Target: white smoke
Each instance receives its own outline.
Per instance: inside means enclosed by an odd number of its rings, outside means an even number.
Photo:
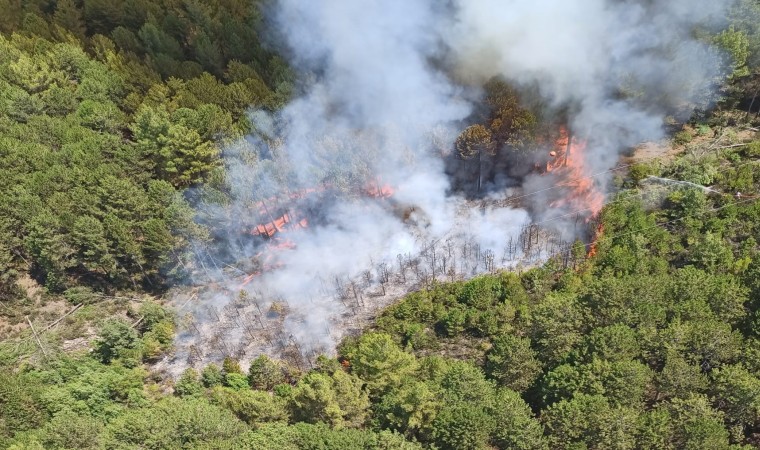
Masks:
[[[664,2],[641,0],[534,0],[530,1],[468,0],[456,2],[456,14],[447,25],[446,42],[452,48],[458,74],[465,79],[479,82],[494,76],[502,76],[519,84],[537,86],[545,99],[557,106],[570,105],[574,108],[571,119],[574,130],[592,139],[591,157],[602,159],[595,168],[605,170],[614,164],[620,151],[650,139],[662,137],[663,116],[664,112],[680,112],[685,119],[695,107],[705,107],[705,96],[719,74],[719,58],[716,52],[694,38],[696,27],[709,27],[721,20],[733,0],[673,0]]]
[[[275,116],[256,111],[251,119],[258,134],[235,151],[228,151],[228,178],[236,201],[231,205],[206,209],[217,223],[226,222],[228,252],[242,260],[251,258],[262,249],[236,241],[243,219],[256,202],[294,191],[329,187],[330,197],[310,206],[319,218],[307,229],[287,234],[295,248],[275,253],[277,268],[256,278],[243,288],[267,298],[284,300],[294,314],[284,319],[284,333],[300,343],[300,349],[329,348],[337,336],[330,331],[346,307],[329,287],[333,280],[351,282],[368,270],[376,287],[383,263],[392,266],[399,255],[416,255],[445,240],[462,239],[476,246],[477,254],[469,263],[460,251],[457,270],[466,276],[487,270],[477,259],[490,251],[499,265],[514,264],[514,255],[504,256],[505,239],[518,235],[529,215],[524,211],[491,206],[479,211],[456,195],[444,171],[443,159],[474,108],[480,84],[497,75],[525,87],[537,86],[544,101],[552,107],[571,107],[571,128],[589,139],[589,153],[595,172],[612,168],[622,150],[662,135],[664,114],[693,109],[718,74],[718,58],[703,44],[693,38],[694,29],[720,17],[729,0],[671,0],[663,3],[644,0],[457,0],[446,5],[434,0],[325,0],[319,1],[279,0],[274,22],[287,44],[287,52],[303,83],[300,95]],[[394,201],[405,209],[414,227],[398,211],[355,193],[357,185],[378,179],[396,188]],[[216,278],[235,296],[241,281],[217,267]],[[546,178],[530,177],[525,182],[527,192],[547,184]],[[438,278],[436,265],[434,252],[430,270]],[[226,303],[215,295],[216,306]],[[232,331],[239,341],[244,333]]]

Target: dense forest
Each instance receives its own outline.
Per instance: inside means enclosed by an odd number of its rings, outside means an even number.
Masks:
[[[193,224],[191,212],[180,191],[202,180],[218,168],[221,143],[240,137],[248,128],[245,112],[250,107],[275,108],[289,95],[288,70],[281,60],[256,45],[255,31],[259,14],[254,2],[223,2],[215,10],[198,2],[188,2],[182,7],[169,3],[89,2],[15,2],[5,5],[0,42],[2,49],[2,185],[0,197],[4,301],[20,295],[13,289],[16,272],[22,266],[54,293],[81,283],[100,288],[157,288],[180,267],[187,240],[202,238],[204,231]]]
[[[0,337],[0,447],[14,449],[524,449],[747,449],[760,447],[760,139],[760,2],[738,1],[725,31],[705,38],[725,49],[731,64],[717,104],[677,128],[668,158],[639,161],[615,179],[617,192],[591,226],[597,231],[593,244],[577,241],[572,254],[550,259],[539,267],[432,285],[383,310],[372,328],[341,342],[336,358],[321,356],[309,371],[260,355],[245,371],[232,356],[198,370],[188,369],[176,381],[150,366],[171,349],[179,316],[156,300],[171,282],[185,276],[193,242],[208,240],[214,231],[197,223],[193,206],[200,195],[224,204],[227,193],[221,150],[251,131],[247,110],[277,111],[293,94],[296,76],[261,33],[268,1],[0,0]],[[459,162],[479,161],[467,174],[479,191],[483,173],[480,158],[496,158],[495,140],[516,146],[532,138],[540,124],[507,85],[491,82],[483,113],[455,142]],[[677,183],[664,190],[652,177]],[[52,321],[74,307],[75,313],[57,323]]]

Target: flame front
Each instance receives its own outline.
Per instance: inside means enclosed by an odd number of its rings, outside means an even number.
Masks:
[[[576,212],[582,215],[586,215],[588,220],[597,215],[604,205],[605,199],[604,195],[596,186],[587,166],[586,156],[587,141],[572,137],[567,128],[563,126],[560,130],[560,136],[555,142],[554,147],[550,154],[551,158],[547,163],[546,171],[556,175],[557,179],[560,180],[558,185],[568,187],[564,191],[563,197],[550,203],[552,207],[568,209],[572,212]]]
[[[371,198],[389,198],[393,196],[395,191],[391,185],[387,184],[383,184],[379,178],[368,183],[365,187],[364,194]]]
[[[590,244],[587,256],[590,258],[596,257],[598,249],[598,244],[599,240],[601,240],[604,233],[604,226],[603,222],[599,222],[598,226],[596,228],[594,235]]]
[[[310,188],[289,192],[284,200],[274,197],[259,202],[253,206],[262,222],[245,231],[254,236],[265,238],[266,244],[261,251],[254,256],[254,260],[258,261],[260,268],[243,279],[240,288],[245,286],[258,276],[282,267],[281,263],[277,262],[277,256],[280,252],[296,249],[296,243],[287,237],[287,232],[306,229],[309,227],[309,219],[303,212],[298,210],[298,201],[324,192],[330,187],[326,184],[315,188]],[[360,192],[363,197],[378,200],[383,200],[392,197],[395,193],[395,189],[390,185],[383,182],[378,176],[364,185]],[[281,212],[283,204],[286,212]]]

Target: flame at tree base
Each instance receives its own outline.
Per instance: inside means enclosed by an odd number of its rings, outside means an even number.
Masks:
[[[599,222],[598,226],[597,226],[591,241],[589,245],[589,249],[587,255],[588,258],[592,258],[596,256],[598,251],[598,242],[601,240],[604,233],[604,226],[603,222]]]

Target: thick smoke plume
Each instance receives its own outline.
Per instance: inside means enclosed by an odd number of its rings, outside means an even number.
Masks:
[[[590,141],[583,156],[589,174],[607,171],[616,164],[620,153],[645,141],[663,137],[664,116],[672,115],[679,120],[687,119],[695,108],[708,106],[711,84],[716,82],[720,73],[719,56],[714,50],[693,38],[697,28],[708,28],[721,20],[731,1],[681,0],[663,2],[631,0],[585,0],[570,2],[559,0],[514,1],[481,0],[457,2],[456,15],[451,18],[445,38],[454,53],[456,71],[463,79],[477,83],[494,76],[503,76],[522,86],[535,86],[549,105],[568,109],[572,132]],[[532,176],[523,181],[523,186],[530,192],[546,188],[548,178]],[[598,177],[597,183],[604,184],[606,177]],[[533,198],[545,205],[547,198]]]
[[[301,81],[297,97],[278,114],[252,112],[253,135],[226,151],[228,180],[235,201],[231,205],[205,207],[202,219],[217,231],[212,249],[198,248],[199,284],[214,284],[181,305],[189,315],[178,343],[177,358],[203,361],[229,355],[250,359],[260,351],[276,352],[292,345],[300,355],[329,350],[349,327],[350,318],[375,309],[411,288],[438,279],[467,277],[536,257],[525,244],[525,226],[531,219],[552,217],[546,197],[526,195],[523,202],[531,211],[510,208],[500,201],[513,191],[495,189],[477,203],[458,194],[445,172],[444,160],[452,155],[454,138],[467,126],[481,94],[480,86],[491,77],[500,77],[527,91],[537,92],[548,111],[565,110],[572,133],[586,138],[585,167],[594,174],[614,167],[620,153],[644,141],[662,137],[665,115],[688,116],[695,107],[704,106],[704,95],[719,74],[718,55],[694,38],[696,27],[708,27],[720,18],[729,1],[703,0],[576,0],[463,0],[446,3],[432,0],[301,1],[279,0],[271,17]],[[284,212],[309,223],[265,243],[247,238],[260,216],[278,216]],[[554,182],[550,176],[532,175],[521,180],[524,194],[545,189]],[[376,194],[386,185],[394,191],[392,198]],[[224,266],[234,260],[237,270]]]

